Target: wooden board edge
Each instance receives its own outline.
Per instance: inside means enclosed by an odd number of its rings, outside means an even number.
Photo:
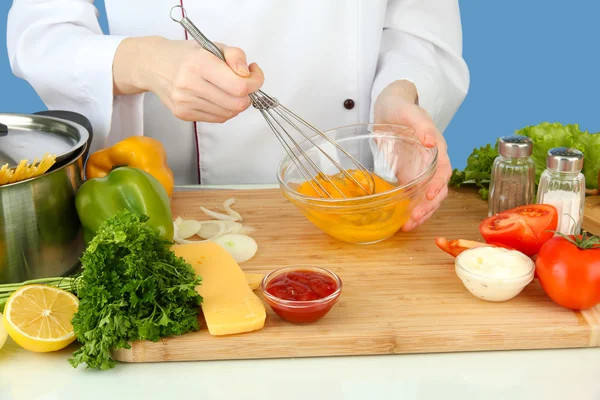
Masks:
[[[137,363],[144,359],[144,351],[146,346],[144,346],[142,341],[137,342],[129,342],[130,349],[122,348],[115,350],[111,351],[111,358],[116,361],[128,363]],[[161,338],[158,342],[148,342],[154,344],[159,343],[163,341]]]
[[[589,347],[600,347],[600,304],[587,310],[579,311],[585,320],[588,324],[590,329],[590,336]]]
[[[124,357],[120,357],[118,351],[112,358],[116,361],[126,364],[142,364],[168,362],[199,362],[222,361],[266,360],[280,360],[284,359],[309,358],[351,357],[364,356],[414,355],[417,354],[446,354],[467,353],[490,352],[519,351],[542,350],[560,350],[573,349],[596,348],[600,346],[588,346],[584,344],[561,345],[551,346],[534,344],[536,345],[518,346],[510,346],[503,348],[494,347],[473,349],[461,349],[463,348],[438,350],[418,349],[410,351],[394,352],[378,351],[368,352],[355,352],[339,354],[322,354],[318,352],[298,354],[292,356],[278,355],[241,355],[237,357],[218,357],[211,358],[195,357],[194,353],[175,359],[170,358],[160,359],[152,359],[148,360],[131,358],[124,354]]]
[[[117,361],[125,363],[145,363],[191,361],[210,361],[309,358],[417,354],[437,354],[466,352],[563,349],[600,347],[600,307],[580,316],[587,322],[566,329],[556,328],[506,333],[499,329],[489,329],[483,330],[473,337],[473,342],[465,341],[460,330],[453,331],[425,332],[421,335],[400,332],[361,337],[345,336],[324,338],[313,341],[307,341],[301,338],[295,340],[285,340],[274,347],[270,353],[248,352],[240,350],[247,346],[253,346],[254,339],[251,335],[245,336],[222,353],[208,352],[211,356],[206,357],[203,348],[208,342],[194,343],[191,332],[180,337],[163,339],[157,342],[140,341],[131,344],[131,349],[120,349],[113,352],[112,357]],[[188,342],[184,347],[180,342],[175,349],[169,343],[173,341],[179,341],[183,338]],[[450,346],[432,345],[430,343],[443,343],[444,340],[451,342]],[[540,337],[546,339],[541,342]]]

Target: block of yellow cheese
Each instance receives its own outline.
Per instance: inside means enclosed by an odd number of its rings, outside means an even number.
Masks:
[[[247,283],[252,291],[258,289],[264,277],[264,274],[258,273],[251,273],[245,272],[245,276]]]
[[[172,249],[176,255],[186,260],[202,278],[202,283],[197,288],[198,293],[203,297],[202,310],[210,335],[225,335],[243,333],[261,329],[264,325],[266,317],[265,307],[260,299],[251,289],[244,273],[232,256],[221,246],[213,242],[201,242],[190,244],[174,245]]]

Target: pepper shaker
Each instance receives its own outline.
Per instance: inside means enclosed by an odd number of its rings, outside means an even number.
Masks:
[[[488,205],[488,217],[504,211],[523,205],[531,204],[534,200],[535,178],[535,164],[531,157],[533,149],[533,142],[529,137],[518,135],[500,137],[498,147],[498,155],[494,161],[491,172]]]
[[[566,235],[576,235],[580,234],[583,217],[583,213],[585,201],[585,177],[581,171],[583,166],[584,156],[581,151],[571,148],[560,147],[551,149],[548,152],[545,169],[540,178],[537,196],[537,203],[553,205],[558,211],[558,225],[556,231]]]

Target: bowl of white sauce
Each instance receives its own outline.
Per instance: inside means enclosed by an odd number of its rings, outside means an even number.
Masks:
[[[535,263],[526,255],[518,251],[497,247],[486,246],[469,249],[459,254],[455,260],[455,271],[468,291],[481,300],[496,302],[506,301],[515,297],[534,279]]]

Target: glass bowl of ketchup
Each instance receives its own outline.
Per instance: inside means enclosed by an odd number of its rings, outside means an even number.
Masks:
[[[315,322],[325,316],[339,299],[342,289],[342,280],[334,273],[321,267],[299,265],[281,268],[271,272],[264,277],[261,284],[261,289],[264,299],[278,316],[289,322],[300,324]]]
[[[433,177],[437,164],[437,147],[427,147],[420,143],[413,129],[398,125],[368,124],[359,124],[340,127],[324,132],[327,137],[335,142],[366,168],[366,172],[361,170],[343,153],[325,138],[316,135],[298,144],[305,154],[293,149],[301,162],[300,168],[288,154],[280,162],[277,174],[279,185],[285,197],[299,209],[307,219],[324,232],[341,241],[357,244],[376,243],[395,235],[409,219],[414,208],[425,195],[425,189]],[[302,169],[303,166],[317,165],[324,174],[317,174],[316,169]],[[340,165],[348,173],[342,173],[336,165]],[[336,162],[331,161],[321,150]],[[330,194],[324,193],[322,187]]]

